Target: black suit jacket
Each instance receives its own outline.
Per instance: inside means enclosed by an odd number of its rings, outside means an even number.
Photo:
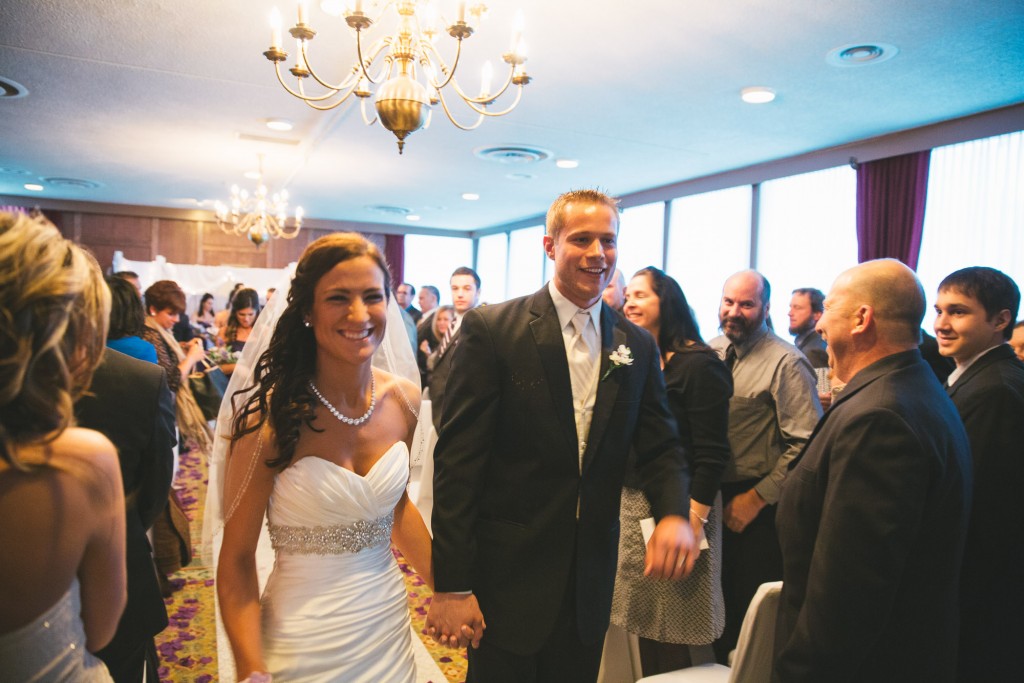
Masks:
[[[1024,488],[1024,367],[1008,344],[1002,344],[975,361],[947,391],[963,420],[971,446],[974,474],[974,496],[961,577],[961,617],[959,678],[963,681],[988,681],[1011,680],[1020,674],[1016,649],[1024,640],[1024,575],[1024,517],[1019,508],[1020,493]]]
[[[813,368],[825,368],[829,367],[826,346],[825,342],[817,332],[812,330],[804,335],[798,336],[796,340],[796,346],[803,353],[810,363]]]
[[[434,369],[428,374],[429,396],[432,406],[432,418],[435,430],[440,433],[441,426],[442,408],[446,394],[456,349],[459,344],[462,330],[461,326],[454,332],[445,353],[437,359]]]
[[[129,652],[167,626],[168,618],[161,594],[146,532],[166,506],[172,478],[174,433],[174,401],[163,370],[159,365],[138,360],[108,348],[94,375],[89,393],[76,402],[75,411],[79,425],[100,431],[117,446],[127,505],[127,604],[112,642],[97,654],[104,659],[114,659],[122,652]]]
[[[619,503],[629,449],[635,446],[640,480],[657,518],[670,514],[687,515],[689,479],[673,416],[669,413],[656,345],[650,335],[602,305],[601,377],[609,369],[609,354],[621,344],[631,348],[634,364],[616,368],[600,382],[581,473],[568,364],[561,328],[547,287],[533,295],[469,311],[462,322],[435,452],[433,566],[437,591],[474,591],[487,623],[486,638],[498,647],[524,656],[537,652],[551,632],[572,572],[575,572],[577,621],[584,643],[603,639],[609,620],[619,534]]]
[[[916,349],[885,357],[857,373],[838,396],[791,467],[782,489],[776,520],[784,565],[784,578],[775,639],[776,660],[773,680],[785,683],[863,681],[953,681],[956,660],[959,569],[966,532],[971,482],[968,440],[954,406]]]

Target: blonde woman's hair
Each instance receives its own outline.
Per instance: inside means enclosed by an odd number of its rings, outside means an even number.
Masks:
[[[102,358],[109,317],[110,295],[97,262],[88,252],[62,237],[56,227],[44,218],[0,211],[0,459],[22,469],[27,467],[15,456],[12,446],[50,442],[73,423],[73,402],[88,388],[94,369]]]

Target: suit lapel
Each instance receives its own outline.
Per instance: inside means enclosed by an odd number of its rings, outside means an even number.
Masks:
[[[545,374],[556,416],[576,458],[578,452],[572,391],[567,357],[562,332],[554,305],[546,286],[535,295],[531,307],[531,312],[535,317],[529,324]]]
[[[611,365],[610,356],[611,352],[627,342],[626,332],[618,324],[618,318],[606,304],[601,305],[602,348],[600,354],[600,366],[595,404],[583,459],[582,470],[586,471],[606,430],[620,387],[620,377],[623,370],[612,372],[606,376]]]
[[[992,349],[974,362],[957,380],[952,386],[947,386],[946,390],[951,397],[956,393],[958,389],[969,383],[974,377],[982,372],[987,366],[1004,358],[1009,357],[1012,351],[1007,344],[1002,344]]]

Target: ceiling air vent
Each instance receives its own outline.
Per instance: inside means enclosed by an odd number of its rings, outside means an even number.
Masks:
[[[41,180],[50,186],[57,187],[80,189],[95,189],[101,187],[101,184],[96,182],[82,179],[63,177],[48,177]]]
[[[537,163],[551,157],[553,153],[543,149],[524,146],[507,145],[503,146],[480,148],[473,153],[481,159],[507,165],[521,165]]]
[[[390,215],[397,215],[404,216],[413,213],[411,209],[403,207],[388,205],[370,205],[365,207],[365,209],[372,212]]]
[[[882,43],[872,44],[855,44],[842,46],[829,51],[826,57],[826,62],[833,66],[844,67],[853,67],[884,62],[894,57],[899,51],[896,46]]]

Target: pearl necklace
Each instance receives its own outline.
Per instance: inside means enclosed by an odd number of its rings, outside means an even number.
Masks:
[[[320,401],[337,419],[346,424],[354,426],[359,426],[368,420],[374,412],[376,403],[375,386],[375,377],[371,371],[371,391],[370,404],[368,410],[360,418],[350,418],[344,415],[323,396],[311,379],[308,382],[308,386]]]

